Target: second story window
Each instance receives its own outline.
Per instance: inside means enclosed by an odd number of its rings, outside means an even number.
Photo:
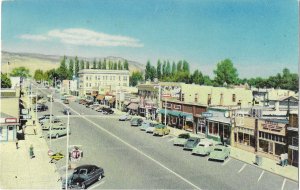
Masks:
[[[184,93],[182,93],[181,96],[181,101],[185,101],[184,100],[185,96],[184,98]]]
[[[86,80],[88,80],[88,76],[86,76]]]
[[[195,93],[195,101],[197,104],[198,100],[198,93]]]
[[[208,105],[212,104],[211,103],[211,94],[208,94],[207,106]]]

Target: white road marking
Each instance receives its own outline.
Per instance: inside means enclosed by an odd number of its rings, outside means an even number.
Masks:
[[[248,164],[244,164],[240,170],[237,172],[240,173],[247,165]]]
[[[263,170],[257,181],[258,182],[259,182],[263,175],[265,171]]]
[[[177,138],[175,137],[173,138],[168,140],[168,142],[172,141]]]
[[[119,137],[112,133],[102,127],[84,116],[82,116],[82,118],[88,121],[93,124],[97,127],[103,131],[107,133],[121,142],[139,153],[144,156],[151,160],[155,163],[157,164],[168,171],[184,181],[195,188],[201,190],[201,188],[197,186],[182,176],[165,166],[161,163],[143,152],[125,141]],[[80,114],[73,109],[68,106],[61,103],[64,106],[72,110],[76,113],[80,115]]]
[[[93,189],[105,183],[105,181],[104,181],[100,182],[100,183],[96,185],[91,187],[92,188],[87,188],[89,189]]]
[[[283,183],[281,189],[282,190],[283,190],[286,182],[286,178],[284,178]]]
[[[223,164],[222,162],[222,166],[226,165],[231,159],[230,156]]]
[[[169,137],[169,135],[165,135],[161,138],[165,138]]]

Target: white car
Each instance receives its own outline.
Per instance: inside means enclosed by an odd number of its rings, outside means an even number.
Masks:
[[[124,114],[126,115],[123,115],[119,117],[119,121],[124,121],[131,120],[132,116],[128,114]]]
[[[153,133],[155,128],[155,125],[150,125],[145,129],[146,133]]]

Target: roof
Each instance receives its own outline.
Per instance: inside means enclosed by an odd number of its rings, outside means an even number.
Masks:
[[[75,170],[85,168],[97,167],[99,166],[93,165],[82,165],[77,167],[73,170]]]

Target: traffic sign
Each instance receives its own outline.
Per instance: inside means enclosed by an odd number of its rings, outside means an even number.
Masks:
[[[50,157],[55,160],[57,161],[65,157],[64,156],[64,155],[60,153],[56,153],[51,156]]]

